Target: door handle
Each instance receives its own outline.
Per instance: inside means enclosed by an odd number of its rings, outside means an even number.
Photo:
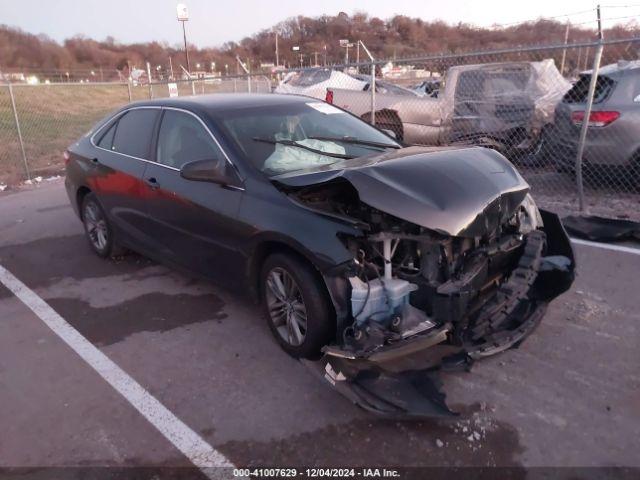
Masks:
[[[150,188],[155,189],[159,188],[161,186],[160,185],[155,177],[150,177],[145,179],[145,182]]]

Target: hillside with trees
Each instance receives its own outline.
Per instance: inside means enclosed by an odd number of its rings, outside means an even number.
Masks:
[[[446,52],[460,52],[498,49],[524,45],[559,44],[564,41],[566,23],[544,19],[513,25],[484,28],[462,23],[453,25],[440,21],[426,21],[405,16],[395,16],[386,20],[359,13],[351,15],[341,13],[335,16],[326,15],[313,18],[302,16],[290,18],[269,29],[263,30],[238,42],[228,42],[218,47],[205,48],[189,47],[192,71],[199,63],[202,70],[210,71],[214,61],[217,72],[236,74],[236,54],[249,63],[254,71],[261,63],[275,63],[275,31],[279,32],[280,65],[300,66],[300,54],[292,51],[292,46],[299,46],[304,66],[311,65],[317,57],[319,64],[343,62],[345,50],[339,46],[339,39],[362,40],[378,59],[388,59]],[[100,41],[80,36],[71,37],[60,44],[43,35],[34,35],[9,26],[0,26],[0,71],[20,71],[46,75],[63,75],[59,72],[99,72],[127,74],[129,67],[143,68],[147,61],[159,72],[168,72],[170,56],[174,70],[185,64],[182,46],[156,42],[124,44],[110,37]],[[640,28],[634,23],[624,26],[618,26],[605,32],[607,38],[625,38],[640,34]],[[576,42],[595,39],[595,30],[582,26],[571,27],[569,41]]]

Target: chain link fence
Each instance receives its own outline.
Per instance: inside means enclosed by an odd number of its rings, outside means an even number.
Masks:
[[[640,38],[620,40],[429,56],[309,69],[297,69],[287,73],[275,92],[304,94],[328,101],[393,134],[406,144],[433,146],[482,146],[497,150],[514,163],[531,186],[539,204],[563,215],[578,212],[605,216],[639,219],[640,179]]]
[[[264,75],[225,77],[145,83],[53,83],[33,85],[22,83],[0,85],[0,185],[5,185],[34,177],[60,174],[63,170],[63,152],[69,145],[86,132],[101,118],[131,101],[170,97],[172,93],[177,96],[240,92],[269,93],[272,89],[271,80]]]
[[[640,220],[640,169],[640,38],[620,40],[426,56],[389,61],[371,60],[367,62],[281,71],[278,81],[261,75],[208,78],[146,84],[106,83],[0,86],[0,164],[3,169],[0,179],[22,178],[61,168],[63,150],[101,117],[130,101],[177,96],[238,92],[303,94],[333,103],[389,132],[408,145],[445,146],[482,146],[497,150],[514,163],[531,186],[538,204],[563,215],[579,212]]]

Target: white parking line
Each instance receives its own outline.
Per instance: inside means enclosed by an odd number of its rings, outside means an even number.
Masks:
[[[232,476],[230,471],[219,467],[235,467],[223,454],[216,450],[178,418],[130,376],[69,324],[43,300],[10,272],[0,265],[0,282],[6,287],[32,311],[59,337],[137,410],[170,442],[209,478],[228,478]]]
[[[635,248],[612,244],[608,244],[597,242],[589,241],[580,239],[570,238],[571,242],[578,245],[590,246],[591,247],[598,248],[626,253],[640,255],[640,248]]]

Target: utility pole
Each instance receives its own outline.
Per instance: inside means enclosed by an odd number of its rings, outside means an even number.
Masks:
[[[276,67],[279,67],[279,58],[278,39],[278,32],[276,29],[275,34],[275,47],[276,63]]]
[[[598,3],[597,8],[597,16],[598,34],[598,38],[601,42],[603,39],[603,34],[601,20],[601,7]]]
[[[169,62],[170,70],[171,80],[175,79],[174,78],[174,75],[172,63],[172,59],[170,55],[169,57]]]
[[[562,53],[560,70],[561,76],[564,72],[564,68],[566,59],[566,47],[568,43],[568,42],[570,23],[568,19],[565,32],[564,41],[565,48],[564,48]]]
[[[356,56],[356,72],[359,73],[360,54],[360,40],[358,40],[358,42],[356,44],[357,49]]]

